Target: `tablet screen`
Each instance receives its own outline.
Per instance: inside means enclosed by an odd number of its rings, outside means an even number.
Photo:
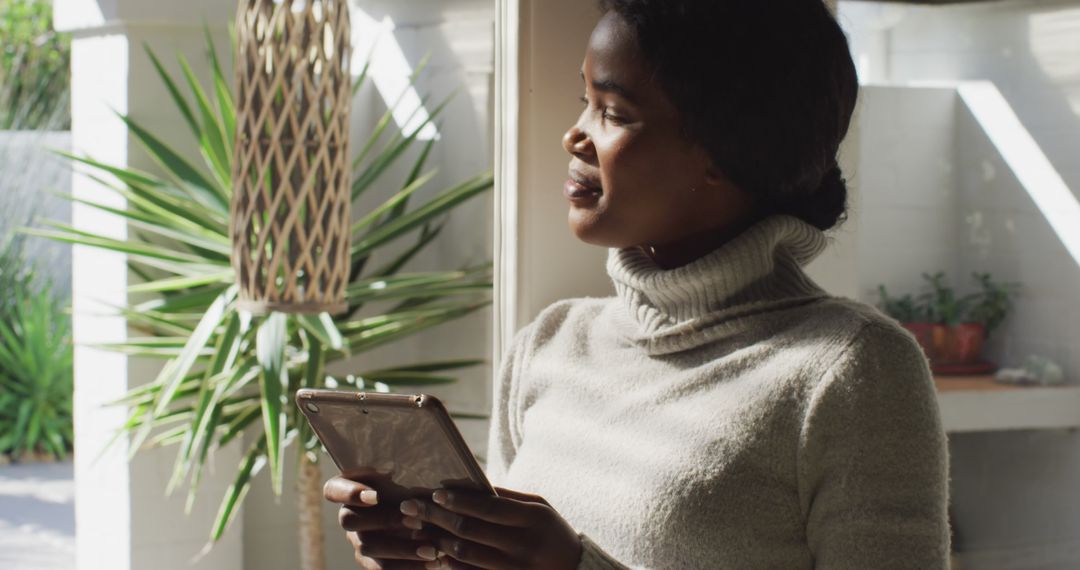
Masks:
[[[379,491],[381,498],[393,501],[425,496],[436,488],[454,488],[485,491],[486,481],[478,482],[474,472],[480,471],[468,451],[441,404],[431,396],[381,396],[358,400],[355,393],[348,398],[297,397],[301,407],[319,438],[344,475],[365,483]]]

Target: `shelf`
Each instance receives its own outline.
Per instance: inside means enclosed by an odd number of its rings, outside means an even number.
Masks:
[[[944,426],[948,433],[1036,429],[1055,429],[1080,427],[1080,386],[1018,386],[996,383],[992,376],[941,376],[934,379],[938,390],[938,401]]]

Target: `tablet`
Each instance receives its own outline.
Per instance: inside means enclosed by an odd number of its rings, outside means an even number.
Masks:
[[[459,489],[495,495],[494,490],[440,400],[433,396],[422,394],[411,395],[312,389],[300,389],[295,401],[343,476],[363,483],[378,491],[380,502],[392,503],[412,498],[429,498],[432,491],[440,488]]]

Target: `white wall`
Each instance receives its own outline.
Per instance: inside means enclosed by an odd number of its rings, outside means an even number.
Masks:
[[[987,79],[995,83],[1075,195],[1080,189],[1080,32],[1080,2],[1057,0],[1013,0],[939,7],[891,6],[841,2],[842,19],[856,38],[856,52],[873,79],[899,83],[930,80]],[[970,114],[960,109],[956,117],[957,148],[954,183],[961,209],[952,223],[958,238],[957,276],[975,268],[1024,282],[1025,293],[1004,331],[990,342],[989,354],[1012,361],[1034,351],[1057,359],[1066,369],[1066,378],[1075,384],[1080,375],[1080,273],[1042,218],[987,142],[974,134]],[[1075,482],[1080,479],[1080,442],[1074,432],[1017,432],[957,435],[951,438],[954,503],[964,557],[970,568],[1080,568],[1080,497]],[[931,162],[910,165],[909,172],[934,167]],[[914,263],[899,261],[899,270]]]
[[[921,290],[920,272],[947,271],[956,285],[971,286],[967,276],[973,271],[988,271],[1001,280],[1023,282],[1024,295],[1017,300],[1014,313],[991,339],[985,356],[1012,366],[1033,352],[1056,359],[1074,380],[1080,373],[1076,347],[1080,345],[1080,269],[953,88],[865,86],[861,106],[860,192],[862,199],[859,270],[863,300],[876,303],[875,286],[884,282],[894,294]],[[1024,432],[955,434],[950,436],[953,506],[960,535],[957,543],[969,568],[1072,568],[1080,564],[1080,516],[1080,498],[1074,483],[1080,476],[1080,443],[1073,432],[1028,431]]]
[[[1001,361],[1015,363],[1033,353],[1052,358],[1063,366],[1068,380],[1075,384],[1080,377],[1080,270],[1036,206],[980,130],[968,108],[961,106],[957,114],[956,181],[961,203],[958,275],[987,270],[1000,279],[1022,283],[1023,293],[1003,330],[993,336],[986,352]],[[1074,432],[1022,432],[1013,434],[964,435],[953,438],[956,515],[971,562],[981,568],[1045,567],[1050,568],[1080,567],[1080,495],[1075,484],[1080,478],[1080,440]]]
[[[1004,335],[998,335],[988,348],[990,352],[1006,362],[1018,362],[1033,353],[1052,358],[1063,366],[1067,377],[1075,384],[1080,378],[1080,265],[1074,260],[1027,192],[1023,191],[1016,177],[987,139],[981,135],[981,128],[967,107],[962,105],[957,115],[956,182],[961,201],[962,231],[959,242],[959,268],[965,277],[973,271],[990,272],[1001,280],[1020,283],[1022,290],[1014,315],[1007,324]]]
[[[1080,187],[1080,160],[1076,160],[1076,150],[1080,145],[1080,3],[1075,0],[1009,0],[945,6],[884,5],[860,2],[841,2],[840,17],[850,34],[856,38],[856,58],[864,62],[873,81],[909,82],[913,81],[985,79],[995,83],[1075,193]]]
[[[54,154],[53,150],[70,151],[71,137],[69,132],[0,131],[0,184],[0,244],[8,233],[35,219],[43,218],[71,223],[71,204],[57,195],[71,193],[71,170],[64,160]],[[36,265],[39,276],[51,281],[54,293],[61,299],[68,299],[71,286],[71,246],[37,238],[27,238],[26,247],[27,259]]]
[[[954,121],[957,99],[956,90],[947,88],[903,88],[863,85],[859,110],[860,159],[855,170],[857,177],[855,187],[861,198],[858,267],[860,300],[874,304],[878,303],[877,286],[884,283],[892,295],[919,291],[923,283],[921,273],[943,270],[953,276],[958,257],[956,240],[959,236],[959,213],[954,175]]]

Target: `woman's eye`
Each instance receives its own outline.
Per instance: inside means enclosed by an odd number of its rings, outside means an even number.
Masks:
[[[601,108],[601,119],[616,125],[624,123],[623,119],[616,115],[610,113],[607,107]],[[579,99],[582,104],[587,107],[591,104],[587,96],[581,96]]]
[[[620,124],[624,121],[620,117],[610,114],[606,108],[605,108],[602,113],[603,120],[607,121],[613,124]]]

